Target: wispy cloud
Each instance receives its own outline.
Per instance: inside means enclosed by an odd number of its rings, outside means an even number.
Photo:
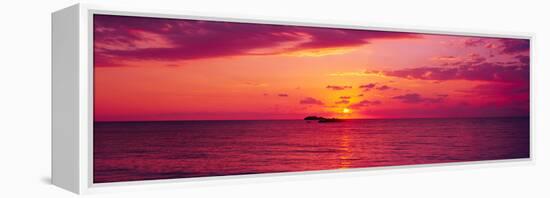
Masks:
[[[335,104],[348,104],[351,102],[348,100],[339,100],[341,101],[336,101]]]
[[[364,84],[359,86],[359,88],[363,89],[364,92],[369,91],[373,89],[380,90],[380,91],[393,90],[397,90],[397,88],[391,87],[387,85],[383,85],[376,83],[367,83],[369,84]]]
[[[311,105],[323,105],[325,104],[321,101],[317,99],[310,97],[306,97],[308,98],[305,98],[299,101],[300,104]]]
[[[382,103],[381,101],[377,100],[363,100],[358,103],[354,104],[349,107],[353,108],[357,108],[358,109],[366,107],[373,106],[381,105]]]
[[[511,82],[529,81],[529,57],[518,55],[515,61],[503,62],[487,62],[486,59],[476,54],[472,54],[470,60],[457,62],[451,66],[444,64],[436,66],[419,67],[387,71],[368,71],[365,73],[375,73],[387,76],[411,79],[444,81],[449,80],[463,80],[486,81]]]
[[[449,95],[439,95],[435,97],[432,98],[428,97],[422,97],[420,94],[416,93],[408,93],[410,94],[406,94],[392,97],[392,99],[400,100],[401,102],[406,103],[438,103],[443,102],[443,100]]]
[[[285,93],[282,93],[277,95],[280,97],[288,97],[289,95]]]
[[[329,85],[325,87],[328,89],[337,90],[341,90],[350,89],[353,87],[351,86],[341,86],[333,85]]]

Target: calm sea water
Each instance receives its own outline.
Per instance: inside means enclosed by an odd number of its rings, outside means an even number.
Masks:
[[[162,179],[264,173],[386,166],[471,161],[522,158],[529,158],[529,118],[460,118],[458,119],[399,119],[377,120],[354,120],[338,123],[319,123],[300,120],[246,121],[192,121],[158,122],[95,122],[94,127],[94,183]]]

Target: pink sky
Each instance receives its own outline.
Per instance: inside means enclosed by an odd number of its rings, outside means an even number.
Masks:
[[[346,118],[470,117],[503,116],[529,116],[529,40],[373,31],[203,21],[95,15],[94,20],[94,113],[96,121],[165,120],[230,120],[253,119],[299,119],[311,115]]]

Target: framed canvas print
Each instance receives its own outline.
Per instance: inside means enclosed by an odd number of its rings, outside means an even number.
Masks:
[[[153,12],[75,5],[53,14],[53,101],[52,178],[54,184],[77,193],[141,184],[148,184],[267,175],[271,176],[304,173],[344,172],[392,167],[406,168],[420,166],[519,161],[532,160],[531,143],[531,35],[521,35],[404,29],[392,27],[367,27],[332,24],[188,15],[170,12]]]

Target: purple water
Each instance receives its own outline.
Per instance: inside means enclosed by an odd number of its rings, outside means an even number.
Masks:
[[[313,121],[295,120],[251,121],[178,121],[156,122],[95,122],[94,127],[94,148],[93,165],[94,183],[212,176],[333,169],[456,162],[505,159],[529,158],[529,118],[464,118],[446,119],[409,119],[353,120],[336,123],[317,123]]]

